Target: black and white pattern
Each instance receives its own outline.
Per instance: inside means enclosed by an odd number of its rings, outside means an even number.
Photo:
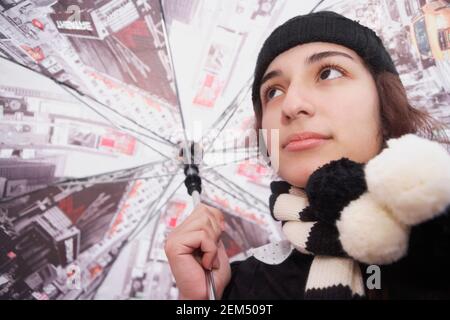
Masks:
[[[437,143],[412,135],[406,135],[398,139],[392,139],[387,142],[388,147],[366,164],[357,163],[345,158],[328,163],[315,171],[309,179],[305,189],[299,189],[283,181],[276,181],[271,184],[272,194],[269,201],[272,215],[276,220],[282,221],[282,229],[287,238],[296,249],[305,254],[314,255],[305,290],[305,299],[350,299],[364,296],[364,289],[359,263],[372,264],[388,264],[398,261],[407,254],[410,230],[413,226],[443,214],[450,203],[450,157],[445,149]]]
[[[339,242],[337,229],[335,225],[318,220],[314,215],[305,193],[300,189],[294,187],[283,181],[279,181],[271,183],[272,194],[270,200],[271,211],[274,218],[283,222],[283,232],[294,248],[305,254],[311,254],[315,256],[311,265],[305,289],[305,298],[318,299],[346,299],[362,297],[364,293],[362,279],[358,263],[347,257]]]

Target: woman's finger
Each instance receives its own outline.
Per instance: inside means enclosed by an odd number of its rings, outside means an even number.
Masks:
[[[208,237],[207,233],[202,230],[198,230],[185,234],[184,241],[184,245],[189,247],[194,251],[199,248],[200,248],[202,256],[201,261],[201,265],[206,269],[211,270],[214,260],[216,257],[218,249],[218,244],[209,237]]]
[[[216,222],[212,221],[212,218],[209,217],[208,214],[204,213],[203,216],[199,216],[186,223],[179,227],[177,231],[178,234],[181,234],[194,231],[202,230],[206,231],[211,239],[215,239],[213,240],[217,242],[221,234],[221,231],[219,227]]]

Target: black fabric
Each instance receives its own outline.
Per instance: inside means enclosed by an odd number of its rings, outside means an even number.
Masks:
[[[259,93],[261,80],[267,68],[276,57],[283,52],[291,48],[301,44],[313,42],[327,42],[342,45],[353,50],[372,68],[375,73],[386,71],[391,73],[398,74],[394,64],[389,54],[385,48],[381,40],[374,31],[354,21],[336,13],[327,11],[318,12],[297,16],[289,20],[274,30],[264,43],[258,57],[254,74],[254,80],[252,90],[252,98],[255,109],[260,105],[260,100]]]
[[[285,261],[278,265],[271,265],[263,263],[252,256],[246,260],[231,263],[232,277],[222,296],[223,300],[246,299],[251,300],[255,299],[268,300],[284,300],[303,299],[308,274],[313,256],[303,254],[296,250],[293,250],[289,257]]]
[[[340,218],[340,213],[350,202],[359,198],[367,189],[363,164],[352,161],[347,158],[341,158],[341,159],[330,162],[322,166],[313,172],[308,180],[305,189],[306,194],[308,198],[309,206],[314,209],[317,219],[324,222],[333,223]]]
[[[307,300],[317,300],[321,299],[330,300],[334,300],[338,297],[344,300],[348,300],[353,299],[353,300],[363,298],[358,296],[357,298],[353,297],[351,290],[348,286],[338,285],[339,286],[334,286],[324,289],[311,289],[306,292],[304,299]]]
[[[316,223],[311,229],[310,234],[306,243],[306,250],[312,252],[316,255],[322,255],[338,257],[348,257],[348,256],[343,249],[341,244],[339,240],[339,232],[335,225],[323,223]]]
[[[393,299],[450,299],[450,204],[443,214],[434,219],[413,227],[410,236],[408,255],[404,258],[397,262],[383,267],[382,272],[382,286],[385,289],[387,297]]]

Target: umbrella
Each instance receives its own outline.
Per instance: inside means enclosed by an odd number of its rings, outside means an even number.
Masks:
[[[0,2],[0,179],[0,297],[11,299],[158,299],[177,298],[177,293],[163,250],[165,236],[184,219],[199,200],[225,212],[226,229],[222,238],[228,254],[232,259],[245,257],[247,249],[280,239],[280,228],[272,222],[267,205],[268,183],[277,176],[259,156],[256,140],[249,130],[253,127],[250,93],[251,75],[257,51],[271,29],[291,16],[321,9],[330,9],[357,15],[358,20],[370,19],[368,12],[386,10],[376,1],[367,1],[357,6],[348,1],[281,1],[265,0],[220,2],[208,1],[103,0],[97,1],[9,0]],[[427,89],[426,102],[445,117],[447,112],[439,106],[448,103],[448,95],[438,88],[429,67],[420,80],[409,81],[412,97],[423,97],[422,91]],[[418,76],[408,69],[418,66],[413,50],[402,74],[409,77]],[[196,200],[192,204],[182,184],[187,185]],[[447,68],[444,60],[435,71]]]
[[[163,225],[165,232],[176,225],[192,208],[183,197],[182,184],[192,174],[183,172],[184,165],[179,156],[180,149],[189,140],[179,94],[167,39],[160,1],[12,1],[3,3],[0,21],[2,27],[1,36],[2,80],[2,145],[1,254],[1,297],[17,299],[86,299],[94,297],[101,286],[108,286],[107,276],[121,254],[143,240],[137,238],[149,235],[149,249],[144,264],[153,272],[161,258],[153,256],[161,244],[159,226]],[[202,138],[201,143],[209,153],[200,164],[204,202],[222,209],[230,215],[228,224],[234,226],[224,240],[230,255],[266,241],[279,237],[277,228],[270,225],[265,200],[259,198],[219,171],[229,163],[220,153],[233,155],[231,162],[239,163],[257,156],[256,148],[235,157],[232,148],[225,148],[226,143],[214,144],[220,138],[221,130],[215,130],[220,124],[223,129],[236,114],[248,92],[248,80],[222,110],[213,127]],[[216,56],[209,63],[209,79],[215,87],[211,90],[203,85],[194,99],[200,108],[212,111],[227,75],[220,73],[221,56]],[[132,297],[139,297],[137,263],[132,263],[129,267],[126,292]],[[170,10],[178,10],[178,5],[167,2],[167,17],[171,20]],[[185,12],[206,4],[194,1]],[[278,7],[272,3],[262,12]],[[210,46],[219,51],[220,42]],[[254,231],[256,236],[245,235],[246,231]],[[162,219],[169,219],[168,223],[160,223]],[[242,42],[243,34],[236,36]]]

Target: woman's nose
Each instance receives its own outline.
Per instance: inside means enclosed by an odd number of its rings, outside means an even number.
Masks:
[[[282,111],[286,119],[290,120],[294,120],[298,118],[303,115],[304,116],[312,116],[314,113],[314,108],[308,97],[306,93],[302,91],[297,88],[290,87],[283,102]]]

